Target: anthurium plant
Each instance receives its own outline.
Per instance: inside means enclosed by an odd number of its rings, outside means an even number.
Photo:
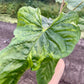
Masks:
[[[58,61],[60,59],[69,55],[73,50],[80,38],[80,29],[78,25],[79,18],[76,12],[71,10],[71,11],[67,13],[63,13],[62,10],[64,5],[63,2],[62,3],[59,16],[55,19],[53,20],[42,16],[39,8],[26,7],[22,7],[18,12],[18,20],[17,27],[14,32],[15,37],[13,38],[11,42],[6,48],[1,51],[0,52],[0,84],[17,84],[19,79],[26,70],[31,69],[32,71],[36,71],[36,75],[38,84],[48,84],[48,83],[51,79],[54,73],[55,68]],[[75,1],[74,5],[78,0],[65,0],[64,4],[65,3],[70,4],[68,1],[72,2],[71,6],[74,3],[71,1]],[[79,2],[75,8],[75,9],[81,6]],[[62,0],[57,0],[58,2]]]

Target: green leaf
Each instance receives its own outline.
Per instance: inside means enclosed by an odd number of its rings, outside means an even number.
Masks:
[[[84,31],[84,17],[82,17],[81,19],[80,17],[78,24],[80,28],[81,31]]]
[[[40,67],[39,70],[38,69],[36,73],[37,79],[38,84],[48,84],[48,83],[51,79],[55,71],[55,68],[58,61],[58,58],[57,60],[50,57],[46,57],[42,62]]]
[[[18,22],[17,27],[14,33],[15,36],[8,47],[4,49],[0,52],[0,84],[16,84],[19,79],[26,69],[30,68],[33,65],[32,60],[31,53],[30,53],[32,49],[32,48],[36,42],[40,35],[42,30],[41,25],[41,18],[40,11],[39,9],[35,9],[30,7],[24,7],[20,9],[18,13]]]
[[[55,19],[53,23],[52,22],[48,22],[45,24],[49,26],[44,26],[44,22],[45,22],[41,16],[40,10],[37,8],[35,9],[31,7],[23,7],[19,10],[18,15],[18,22],[16,30],[14,32],[15,37],[14,37],[9,45],[4,49],[0,52],[0,84],[16,84],[21,75],[25,72],[24,71],[30,68],[33,70],[38,70],[42,61],[48,56],[53,58],[54,59],[59,59],[68,56],[73,50],[80,37],[80,31],[78,25],[77,27],[78,18],[77,13],[73,12],[71,12],[67,14],[62,14]]]
[[[75,11],[80,11],[84,6],[84,0],[65,0],[66,4],[67,2],[67,6],[70,10],[74,10],[75,7]],[[62,3],[62,0],[56,0],[56,2],[58,2]]]

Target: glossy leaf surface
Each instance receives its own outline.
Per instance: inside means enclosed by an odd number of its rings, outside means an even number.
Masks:
[[[76,13],[75,12],[71,12],[67,14],[61,14],[53,21],[45,23],[45,22],[41,16],[40,10],[38,9],[39,8],[35,9],[31,7],[24,7],[20,9],[18,13],[18,22],[16,30],[14,32],[15,37],[14,37],[9,45],[4,49],[0,52],[0,84],[16,84],[18,80],[25,70],[30,68],[33,70],[38,70],[40,67],[41,62],[48,57],[48,56],[53,58],[54,59],[59,59],[68,56],[73,50],[80,37],[80,31],[78,26],[77,25],[78,17]],[[49,26],[44,26],[44,24],[47,25]]]

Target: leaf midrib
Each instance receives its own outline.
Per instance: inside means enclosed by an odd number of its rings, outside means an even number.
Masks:
[[[47,29],[46,27],[46,29],[41,26],[42,30],[41,34],[40,34],[31,48],[28,54],[27,59],[28,61],[29,55],[32,49],[35,45],[37,41],[38,41],[42,34],[46,32],[48,29],[52,27],[54,23],[58,21],[60,17],[60,15],[59,15]],[[37,26],[38,26],[38,25],[37,24]]]

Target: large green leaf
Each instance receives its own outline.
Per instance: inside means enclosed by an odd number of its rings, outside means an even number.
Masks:
[[[84,0],[65,0],[66,4],[67,2],[67,7],[71,10],[73,10],[75,7],[77,12],[78,11],[81,10],[84,6]],[[63,0],[56,0],[56,2],[58,2],[62,3]],[[77,7],[77,8],[76,9],[76,7]]]
[[[78,17],[76,13],[75,12],[71,12],[67,14],[60,14],[60,16],[59,17],[55,19],[53,23],[52,22],[48,22],[48,26],[43,26],[45,21],[42,19],[40,11],[38,8],[35,9],[31,7],[24,7],[20,9],[18,13],[18,22],[16,30],[14,32],[15,37],[14,37],[9,45],[4,49],[0,52],[0,84],[16,84],[19,78],[23,73],[26,69],[31,68],[33,69],[31,70],[38,70],[42,61],[48,56],[50,56],[54,59],[59,59],[67,56],[72,52],[74,48],[76,43],[78,42],[80,35],[80,31],[78,26],[77,25]],[[47,23],[45,24],[47,25]]]
[[[54,59],[50,57],[46,57],[42,62],[40,67],[39,70],[37,70],[36,74],[37,72],[36,77],[37,75],[37,80],[38,84],[48,84],[48,83],[51,79],[55,71],[55,68],[58,61],[58,59]]]

